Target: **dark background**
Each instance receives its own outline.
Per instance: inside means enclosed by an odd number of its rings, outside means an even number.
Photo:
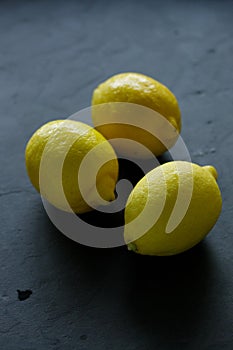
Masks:
[[[186,350],[233,350],[233,257],[232,190],[233,76],[233,26],[232,21],[233,1],[148,1],[0,1],[0,116],[1,168],[0,191],[1,208],[0,229],[0,349],[5,350],[69,349]],[[159,80],[172,89],[179,101],[183,118],[182,135],[189,149],[193,161],[202,165],[213,164],[219,172],[219,183],[223,197],[223,210],[219,220],[209,236],[195,248],[181,255],[165,258],[136,256],[124,247],[113,249],[97,249],[85,247],[71,241],[56,230],[47,217],[42,205],[40,197],[32,187],[25,173],[24,156],[25,145],[33,132],[44,123],[52,119],[66,118],[75,112],[90,105],[92,90],[102,81],[113,74],[126,71],[142,72]],[[22,302],[18,298],[17,290],[32,290],[30,297]]]

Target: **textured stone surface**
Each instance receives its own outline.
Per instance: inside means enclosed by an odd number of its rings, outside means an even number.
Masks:
[[[76,349],[181,350],[231,350],[233,346],[233,272],[232,175],[233,171],[232,152],[233,123],[232,118],[233,67],[232,62],[233,48],[232,1],[162,1],[139,1],[55,1],[0,1],[0,112],[1,173],[0,190],[1,211],[0,276],[0,348],[5,350]],[[183,117],[183,136],[194,162],[215,165],[219,173],[219,183],[223,196],[223,212],[216,226],[206,240],[190,252],[171,258],[150,258],[137,256],[123,248],[105,250],[88,248],[72,242],[56,230],[47,217],[39,197],[30,184],[25,172],[24,161],[24,148],[32,132],[48,120],[66,117],[89,104],[93,87],[109,76],[121,71],[137,71],[153,76],[171,88],[179,100]],[[24,291],[31,290],[32,294],[23,301],[19,301],[17,290]]]

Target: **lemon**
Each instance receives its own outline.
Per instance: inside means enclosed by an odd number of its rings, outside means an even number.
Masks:
[[[217,177],[217,172],[213,166],[206,166],[202,167],[196,164],[183,161],[173,161],[162,165],[152,170],[141,179],[131,193],[126,204],[125,215],[125,226],[124,237],[129,249],[141,254],[148,255],[171,255],[180,253],[189,249],[201,241],[207,234],[215,224],[220,214],[222,202],[219,188],[216,181]],[[176,206],[176,215],[173,214]]]
[[[105,111],[100,109],[94,108],[92,114],[93,124],[107,139],[120,138],[137,141],[148,149],[155,155],[160,155],[173,146],[178,138],[181,128],[181,115],[177,99],[167,87],[150,77],[137,73],[122,73],[111,77],[98,86],[93,92],[92,101],[92,106],[96,106],[101,104],[112,103],[112,107],[105,107]],[[139,157],[142,155],[137,150],[133,153],[132,149],[127,149],[127,143],[123,145],[119,142],[119,147],[116,149],[119,153]],[[130,103],[147,107],[143,109],[130,108],[126,105]],[[125,107],[118,107],[115,103],[125,103]],[[123,117],[125,122],[130,125],[121,124],[121,117]],[[138,124],[136,114],[140,114],[140,120]],[[155,111],[154,114],[147,112],[148,109]],[[155,133],[153,130],[155,126]]]
[[[97,131],[93,128],[83,123],[72,120],[55,120],[44,125],[35,132],[27,144],[25,154],[27,172],[33,185],[51,204],[60,209],[67,211],[73,211],[77,213],[83,213],[91,210],[91,205],[103,204],[101,200],[110,201],[115,198],[114,191],[118,176],[118,162],[114,150],[107,140]],[[80,185],[79,171],[82,163],[85,159],[90,160],[85,162],[85,167],[82,168],[82,189]],[[84,158],[90,155],[90,158]]]

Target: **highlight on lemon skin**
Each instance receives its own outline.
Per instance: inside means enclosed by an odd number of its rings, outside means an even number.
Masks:
[[[218,175],[217,171],[213,166],[207,165],[208,166],[204,166],[203,169],[208,171],[212,174],[216,181],[218,179]]]
[[[108,139],[120,138],[133,140],[139,142],[151,151],[156,156],[160,155],[172,147],[176,142],[179,136],[181,129],[181,115],[177,99],[171,91],[164,85],[148,76],[137,73],[122,73],[111,77],[98,86],[94,91],[92,97],[92,107],[102,104],[112,103],[107,111],[106,117],[103,112],[98,113],[98,109],[93,108],[92,118],[94,126]],[[116,103],[128,103],[143,106],[152,110],[161,116],[161,119],[165,119],[168,123],[163,123],[162,127],[158,126],[156,134],[150,133],[150,129],[154,129],[154,125],[158,124],[158,120],[151,114],[149,118],[146,118],[146,109],[140,114],[140,127],[135,123],[134,108],[129,114],[129,108],[126,104],[125,109],[117,107]],[[127,146],[120,145],[116,150],[121,154],[128,155],[140,158],[141,154],[138,155],[136,151],[128,150]],[[122,114],[127,125],[119,122]],[[166,141],[165,143],[161,139]]]
[[[91,205],[96,206],[105,204],[115,198],[114,192],[118,176],[118,161],[115,153],[112,147],[106,139],[96,130],[88,125],[74,120],[55,120],[44,125],[35,132],[30,139],[26,147],[25,154],[26,167],[28,175],[32,184],[43,197],[54,206],[65,211],[73,211],[76,213],[84,213],[93,209]],[[78,178],[81,164],[90,152],[92,154],[91,161],[85,163],[85,168],[84,180],[81,189]],[[96,173],[96,177],[92,174],[97,163],[102,165]]]
[[[221,212],[222,202],[220,190],[216,181],[217,177],[217,170],[212,166],[206,166],[202,167],[196,164],[180,161],[174,161],[162,165],[152,170],[135,186],[128,199],[125,211],[125,223],[124,238],[129,250],[144,255],[156,255],[161,256],[178,254],[191,248],[200,242],[211,230],[215,224]],[[192,181],[192,192],[186,211],[178,224],[171,232],[167,233],[167,227],[177,200],[179,189],[183,191],[183,199],[189,190]],[[159,218],[149,229],[144,232],[142,228],[147,226],[147,219],[149,220],[152,213],[156,216],[156,212],[161,204],[163,205]],[[141,226],[141,234],[138,235],[138,227]],[[145,208],[145,215],[140,215]],[[166,200],[162,199],[165,193]],[[145,207],[149,202],[148,209]]]

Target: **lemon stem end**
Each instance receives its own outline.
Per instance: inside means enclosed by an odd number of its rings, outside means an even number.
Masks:
[[[133,243],[129,243],[127,246],[129,251],[132,251],[137,252],[137,246]]]

